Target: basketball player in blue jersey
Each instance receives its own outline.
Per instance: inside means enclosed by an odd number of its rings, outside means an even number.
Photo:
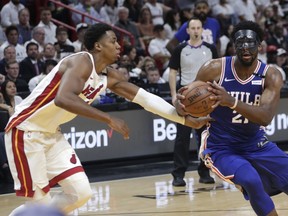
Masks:
[[[127,81],[118,71],[108,67],[120,57],[120,47],[115,34],[110,26],[103,24],[95,24],[86,30],[84,37],[84,45],[88,51],[73,54],[62,59],[42,81],[36,87],[30,95],[17,106],[7,125],[5,133],[5,145],[10,168],[14,181],[14,187],[17,196],[27,197],[30,202],[49,204],[57,207],[66,214],[86,203],[92,195],[90,184],[79,159],[74,150],[60,131],[60,125],[70,121],[78,115],[93,119],[107,124],[112,129],[122,134],[124,138],[129,138],[129,128],[124,121],[90,106],[97,96],[107,88],[119,95],[142,106],[149,111],[176,122],[192,127],[199,128],[206,124],[211,118],[207,117],[198,119],[187,116],[183,117],[178,115],[175,108],[163,99],[144,90]],[[58,183],[62,188],[63,192],[51,197],[50,188]],[[10,215],[14,215],[26,206],[23,205],[14,210]]]
[[[288,194],[288,156],[274,143],[268,141],[265,135],[264,127],[270,123],[275,113],[280,97],[280,92],[283,82],[280,72],[274,68],[268,66],[257,59],[258,50],[263,39],[263,33],[259,25],[251,21],[243,21],[236,25],[232,34],[233,41],[236,49],[236,56],[223,58],[212,60],[203,65],[198,72],[196,79],[208,82],[212,86],[208,88],[216,95],[209,98],[216,101],[215,110],[209,115],[216,120],[210,123],[207,130],[202,133],[201,156],[205,161],[206,165],[222,179],[228,182],[236,184],[242,191],[245,199],[249,200],[252,207],[256,214],[262,216],[266,215],[273,216],[277,215],[274,204],[270,196],[283,192]],[[177,107],[179,113],[183,112],[183,105],[178,100]],[[178,94],[178,99],[185,97]]]

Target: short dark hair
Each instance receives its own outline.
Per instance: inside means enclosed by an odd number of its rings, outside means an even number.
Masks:
[[[154,32],[160,32],[164,30],[164,26],[160,24],[158,24],[154,26],[153,31]]]
[[[29,42],[26,47],[26,52],[28,52],[29,47],[32,46],[37,46],[37,50],[39,47],[39,45],[37,43],[33,42]]]
[[[17,31],[18,35],[19,33],[19,32],[16,26],[15,25],[11,25],[7,27],[5,31],[6,38],[10,32],[14,30]]]
[[[259,42],[262,42],[264,37],[264,33],[260,26],[256,23],[252,21],[241,21],[243,22],[239,22],[234,28],[232,33],[231,34],[232,39],[234,40],[235,34],[237,32],[240,30],[250,30],[254,31],[257,35],[259,39]]]
[[[112,27],[109,26],[109,25],[101,23],[97,23],[89,27],[86,31],[84,35],[84,45],[88,51],[89,51],[93,50],[95,42],[98,42],[101,38],[102,36],[106,34],[106,31],[112,31]]]
[[[194,4],[194,8],[195,7],[199,4],[201,3],[205,3],[208,7],[209,5],[207,0],[197,0]]]

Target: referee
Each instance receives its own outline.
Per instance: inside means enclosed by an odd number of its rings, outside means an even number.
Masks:
[[[216,47],[212,44],[210,44],[202,40],[203,25],[200,19],[193,17],[188,21],[187,32],[189,35],[189,40],[178,45],[173,52],[169,64],[170,69],[169,76],[169,82],[173,105],[175,105],[176,99],[177,89],[194,81],[195,78],[199,69],[205,62],[218,57]],[[174,148],[174,154],[173,158],[174,162],[174,168],[172,172],[173,178],[173,186],[185,186],[184,176],[189,164],[189,154],[190,136],[192,128],[177,124],[177,133]],[[211,183],[215,183],[214,179],[210,176],[209,169],[204,164],[202,160],[198,167],[198,173],[200,177],[199,182],[208,184]],[[200,146],[201,134],[204,128],[203,129],[195,130],[198,147]],[[176,79],[178,72],[180,79],[178,84]]]

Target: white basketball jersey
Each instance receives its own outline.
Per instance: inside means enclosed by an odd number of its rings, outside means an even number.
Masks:
[[[81,98],[88,104],[92,103],[96,96],[106,89],[107,85],[107,78],[106,74],[98,75],[96,72],[93,58],[91,54],[87,52],[78,52],[67,57],[61,60],[52,70],[36,87],[29,96],[20,103],[16,108],[15,113],[11,117],[6,127],[6,131],[9,131],[11,128],[16,127],[21,130],[26,131],[36,131],[49,132],[53,133],[57,130],[60,125],[69,121],[76,117],[76,114],[67,111],[55,105],[54,100],[58,90],[61,81],[62,75],[58,73],[61,62],[65,59],[73,55],[83,55],[84,53],[88,54],[92,62],[93,66],[90,77],[88,79],[85,83],[83,90],[79,96]]]

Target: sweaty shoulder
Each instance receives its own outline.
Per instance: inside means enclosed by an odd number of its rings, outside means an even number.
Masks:
[[[220,58],[216,58],[218,59],[213,59],[208,61],[202,65],[202,66],[199,70],[197,75],[196,80],[200,80],[205,82],[208,81],[212,82],[214,81],[218,82],[218,81],[220,78],[222,67],[222,59]]]

